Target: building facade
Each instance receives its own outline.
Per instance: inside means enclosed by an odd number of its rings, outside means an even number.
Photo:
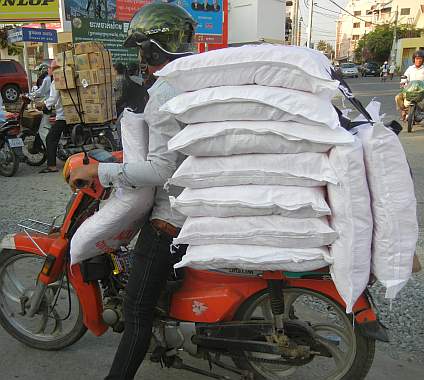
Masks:
[[[396,19],[396,11],[398,19],[398,25],[412,25],[419,27],[424,22],[423,18],[424,8],[424,0],[349,0],[344,8],[352,15],[343,12],[337,22],[336,33],[336,60],[341,61],[346,61],[353,60],[354,51],[359,41],[363,36],[372,31],[378,25],[394,23]]]

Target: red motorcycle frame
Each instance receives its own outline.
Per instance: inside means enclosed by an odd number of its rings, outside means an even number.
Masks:
[[[173,292],[169,308],[169,318],[179,321],[207,324],[220,324],[233,321],[240,307],[252,297],[268,289],[270,282],[283,283],[285,288],[290,288],[309,290],[328,298],[344,309],[345,305],[338,293],[326,268],[316,271],[304,273],[264,272],[259,275],[249,272],[233,270],[233,274],[196,270],[187,268],[181,287]],[[85,282],[79,265],[75,265],[67,271],[70,239],[78,226],[76,219],[81,213],[82,204],[87,211],[87,200],[98,201],[107,197],[108,193],[96,179],[91,186],[77,191],[69,204],[61,227],[52,231],[49,235],[21,233],[9,235],[4,239],[1,246],[4,251],[13,250],[23,253],[31,253],[44,258],[44,264],[38,278],[36,288],[25,307],[29,316],[35,315],[40,304],[43,293],[48,285],[57,282],[65,270],[79,300],[82,309],[84,326],[96,336],[104,334],[110,326],[106,324],[102,317],[103,309],[102,293],[98,282]],[[374,311],[367,292],[359,297],[353,309],[354,323],[364,336],[370,339],[387,341],[387,336]],[[64,169],[64,177],[68,178],[70,170],[95,160],[82,153],[72,156],[67,162]],[[120,151],[111,154],[120,159]],[[91,214],[88,210],[87,217]]]

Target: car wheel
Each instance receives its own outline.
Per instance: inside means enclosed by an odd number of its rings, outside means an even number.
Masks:
[[[20,92],[21,92],[18,86],[12,84],[8,84],[3,87],[1,91],[2,96],[5,103],[11,103],[16,102],[19,98]]]

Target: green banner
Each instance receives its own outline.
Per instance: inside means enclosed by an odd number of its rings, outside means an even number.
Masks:
[[[123,44],[126,38],[129,25],[129,23],[127,22],[100,20],[90,18],[74,17],[72,19],[72,28],[73,42],[75,43],[91,41],[96,41],[101,43],[111,52],[113,63],[121,62],[125,64],[138,61],[138,54],[137,49],[133,48],[132,49],[124,48]]]

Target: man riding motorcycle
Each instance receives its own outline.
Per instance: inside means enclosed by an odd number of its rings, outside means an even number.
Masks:
[[[406,78],[407,83],[416,80],[424,80],[424,67],[423,63],[424,59],[424,50],[421,49],[416,51],[413,55],[412,59],[414,64],[409,67],[405,72],[404,75]],[[395,100],[397,108],[401,113],[401,119],[405,121],[407,114],[408,104],[405,104],[406,99],[405,99],[405,93],[401,93],[396,95]]]
[[[169,195],[178,196],[182,189],[171,187],[168,193],[164,191],[163,186],[182,161],[182,155],[168,151],[167,145],[169,140],[181,130],[181,126],[173,117],[158,109],[166,102],[178,94],[177,90],[159,78],[149,90],[150,98],[145,109],[145,119],[149,128],[149,150],[146,161],[123,164],[108,164],[104,163],[87,165],[71,172],[70,184],[75,185],[76,181],[82,180],[90,184],[97,175],[103,186],[108,187],[114,186],[131,187],[156,186],[156,194],[150,220],[142,229],[135,248],[134,262],[127,288],[127,297],[124,305],[125,329],[110,372],[106,379],[132,379],[136,373],[147,352],[149,345],[155,308],[172,266],[170,250],[172,238],[176,236],[185,218],[170,210]],[[192,43],[196,21],[182,8],[173,4],[153,3],[142,8],[135,14],[131,22],[125,47],[139,47],[151,75],[172,60],[192,54]]]

